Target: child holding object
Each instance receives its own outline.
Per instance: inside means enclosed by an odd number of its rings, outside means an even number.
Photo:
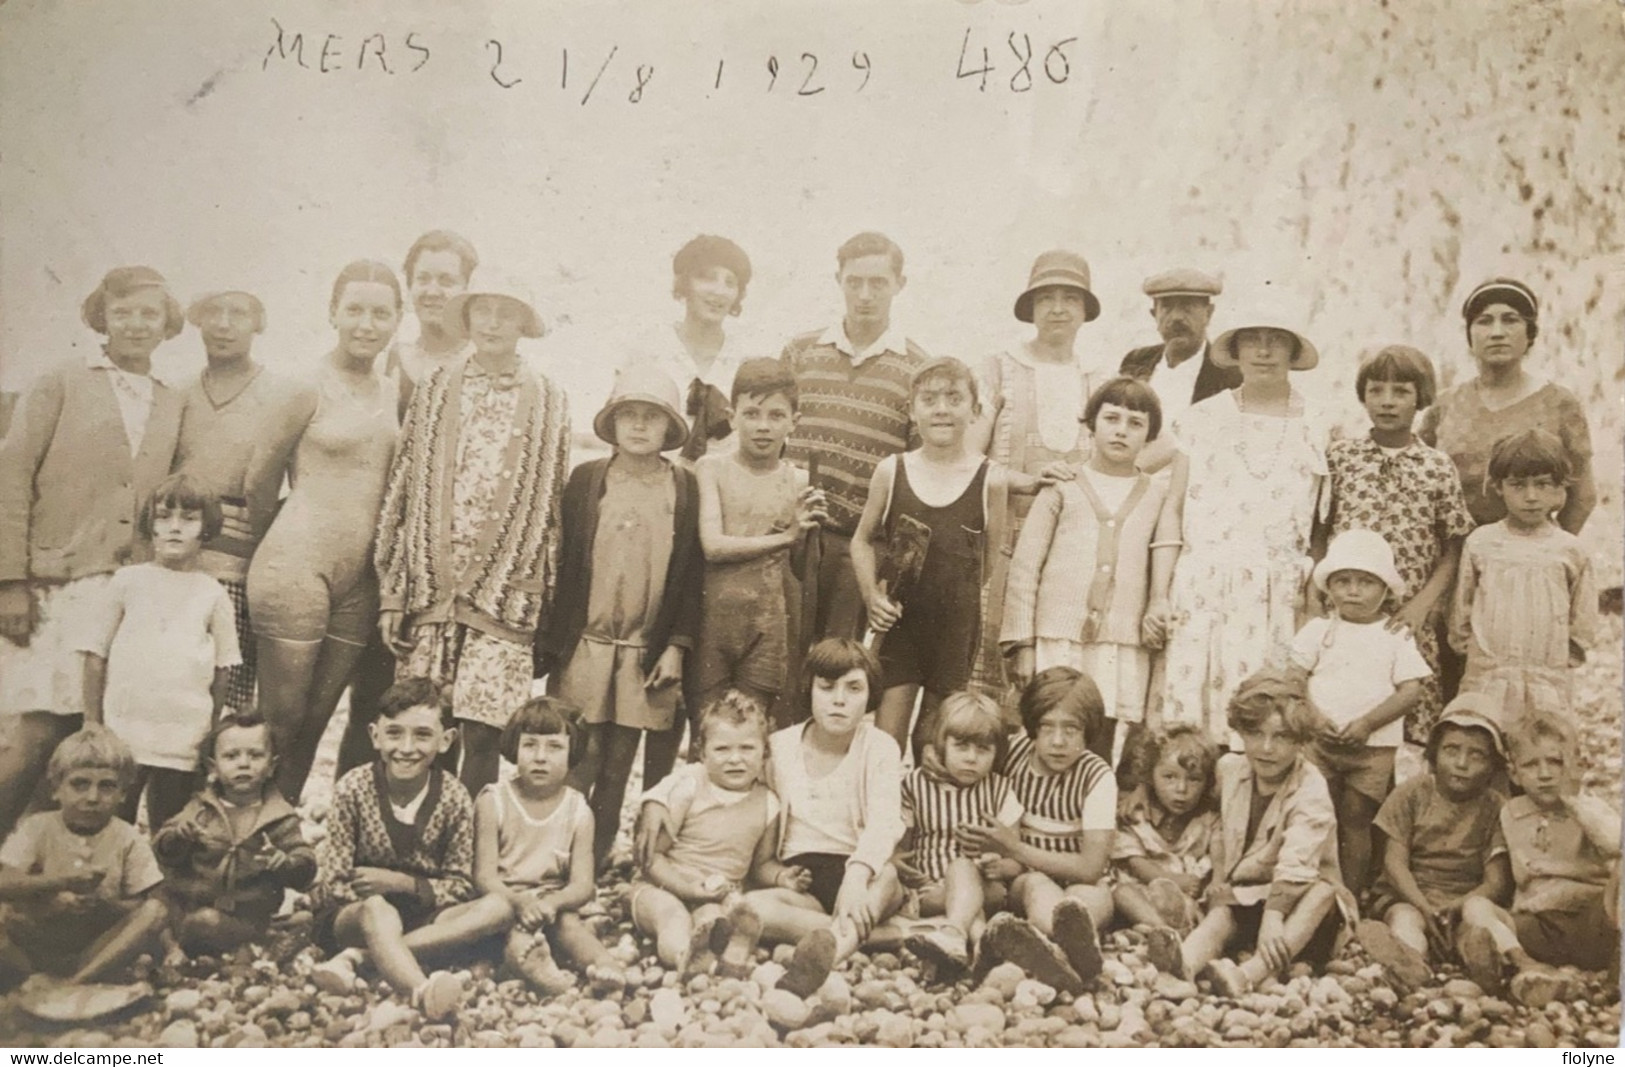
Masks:
[[[38,973],[64,974],[74,984],[95,982],[116,973],[158,942],[168,912],[154,891],[164,879],[146,839],[116,813],[135,777],[135,761],[128,747],[107,728],[93,724],[65,738],[51,754],[45,776],[58,809],[26,816],[0,848],[0,979],[10,984]]]
[[[566,782],[582,748],[574,709],[549,696],[530,699],[510,716],[501,733],[500,752],[517,769],[513,777],[485,786],[475,804],[474,887],[491,899],[502,902],[511,923],[504,951],[504,964],[544,994],[558,994],[575,985],[574,977],[556,966],[554,949],[583,969],[599,988],[612,989],[625,983],[618,967],[579,915],[579,909],[595,897],[593,857],[594,818],[585,797]]]
[[[1218,810],[1213,786],[1218,750],[1199,726],[1182,724],[1143,734],[1134,754],[1136,786],[1120,798],[1112,861],[1116,874],[1113,896],[1114,911],[1127,923],[1166,927],[1184,937],[1200,919],[1199,901],[1212,874],[1211,841],[1218,828]]]
[[[183,808],[196,788],[199,746],[225,703],[231,668],[241,663],[234,612],[224,585],[198,569],[203,543],[218,534],[223,520],[219,500],[182,474],[163,481],[142,506],[138,530],[152,544],[154,560],[119,569],[111,578],[98,624],[81,635],[87,722],[104,723],[132,747],[137,767],[134,785],[124,797],[122,818],[134,823],[142,793],[146,792],[148,827],[159,828]]]
[[[962,826],[999,824],[1007,828],[1015,826],[1024,814],[1008,779],[997,771],[1008,740],[998,704],[984,695],[960,691],[942,702],[938,723],[925,764],[903,778],[901,798],[905,833],[895,864],[912,892],[919,917],[945,916],[945,924],[930,932],[909,937],[905,945],[916,955],[935,964],[940,978],[949,979],[971,963],[970,948],[982,934],[985,904],[1003,905],[1009,881],[1023,870],[1018,863],[995,852],[978,853],[964,847],[957,833]]]
[[[1372,852],[1370,822],[1393,786],[1395,753],[1403,738],[1403,719],[1422,694],[1422,681],[1430,672],[1409,630],[1389,628],[1384,605],[1390,595],[1397,596],[1404,590],[1390,548],[1381,535],[1369,530],[1351,530],[1337,536],[1311,575],[1316,587],[1330,597],[1333,615],[1310,620],[1295,636],[1291,651],[1292,666],[1307,673],[1307,694],[1312,705],[1329,723],[1308,754],[1327,779],[1338,823],[1339,859],[1345,883],[1357,894],[1367,886]]]
[[[676,384],[655,368],[637,365],[620,371],[612,394],[593,422],[596,434],[615,449],[613,457],[583,463],[573,471],[564,492],[559,584],[544,648],[556,671],[549,690],[582,712],[587,748],[570,779],[590,800],[595,821],[594,862],[602,870],[617,835],[627,783],[640,741],[647,735],[643,781],[650,787],[670,772],[682,734],[676,711],[687,655],[698,631],[703,603],[703,559],[698,530],[698,490],[694,474],[661,455],[681,446],[689,430],[679,411]]]
[[[250,712],[224,716],[204,739],[200,752],[209,780],[190,802],[155,834],[151,845],[166,873],[165,895],[174,903],[173,931],[180,948],[191,955],[221,955],[264,935],[287,890],[308,890],[317,873],[315,850],[304,840],[299,817],[272,780],[276,760],[275,737],[266,722]]]
[[[700,748],[700,762],[684,766],[643,795],[643,805],[664,808],[663,830],[630,893],[630,912],[639,931],[656,939],[657,954],[664,966],[685,973],[702,973],[715,963],[718,975],[738,978],[748,976],[762,923],[751,904],[738,895],[749,878],[769,868],[777,848],[780,804],[765,783],[768,726],[765,709],[745,694],[731,691],[707,706],[700,715],[696,742]],[[747,422],[740,431],[748,436],[740,447],[749,447]]]

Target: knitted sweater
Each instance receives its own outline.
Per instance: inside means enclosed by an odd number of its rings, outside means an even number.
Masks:
[[[906,451],[910,436],[909,400],[912,377],[930,358],[917,346],[907,341],[906,352],[881,351],[854,367],[852,359],[833,344],[824,342],[824,332],[813,332],[796,337],[784,349],[780,360],[798,381],[800,421],[788,440],[789,457],[804,469],[815,454],[821,465],[812,486],[825,492],[832,522],[826,529],[849,538],[855,530],[865,502],[874,468],[883,457]]]
[[[166,875],[165,890],[187,908],[214,907],[258,926],[266,926],[283,901],[284,889],[307,890],[317,873],[315,850],[305,841],[297,813],[274,786],[268,788],[254,823],[240,839],[234,836],[228,812],[213,785],[205,787],[153,837],[152,847]],[[263,860],[271,849],[286,855],[289,862],[279,870],[267,869]],[[193,826],[192,834],[182,829]]]
[[[379,517],[375,554],[383,608],[431,618],[454,619],[484,632],[526,643],[544,624],[556,581],[561,524],[561,504],[569,453],[569,420],[565,393],[546,378],[521,367],[516,388],[521,391],[498,489],[481,527],[473,563],[459,579],[454,570],[450,539],[463,381],[466,359],[432,374],[414,390]]]
[[[471,898],[474,830],[473,803],[462,783],[439,769],[431,772],[428,794],[423,800],[409,834],[391,833],[391,825],[400,826],[389,811],[383,764],[376,762],[347,772],[335,785],[327,825],[328,834],[319,851],[320,877],[311,895],[317,908],[335,908],[361,899],[352,882],[357,867],[377,867],[415,876],[415,895],[426,908],[445,907]]]

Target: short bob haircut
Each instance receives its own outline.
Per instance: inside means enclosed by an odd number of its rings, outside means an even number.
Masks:
[[[1411,384],[1416,390],[1418,411],[1433,406],[1437,393],[1435,369],[1430,359],[1418,349],[1404,345],[1388,345],[1361,361],[1356,378],[1356,394],[1361,403],[1365,403],[1367,383],[1374,381]]]
[[[330,315],[336,311],[346,287],[353,282],[373,282],[387,285],[393,293],[397,312],[401,310],[403,303],[401,284],[393,269],[377,260],[357,260],[346,265],[337,276],[333,284],[330,300]]]
[[[269,754],[274,761],[278,753],[276,731],[271,729],[268,722],[255,711],[231,713],[221,716],[199,745],[199,762],[205,766],[214,760],[221,735],[228,729],[244,729],[265,728]]]
[[[1563,719],[1548,712],[1537,712],[1523,719],[1507,736],[1507,740],[1511,761],[1515,767],[1525,753],[1543,741],[1550,740],[1557,742],[1565,760],[1565,771],[1571,773],[1576,769],[1573,764],[1575,753],[1575,734],[1571,725]]]
[[[1152,780],[1154,772],[1166,756],[1171,758],[1186,773],[1204,782],[1203,804],[1211,802],[1215,767],[1220,754],[1217,746],[1208,737],[1204,728],[1188,723],[1169,725],[1162,730],[1148,730],[1143,732],[1131,755],[1131,763],[1135,780],[1145,785],[1147,796],[1154,800]]]
[[[1159,436],[1162,425],[1162,412],[1160,402],[1155,392],[1144,382],[1128,376],[1122,376],[1110,380],[1099,388],[1088,398],[1083,414],[1082,420],[1089,430],[1093,433],[1100,408],[1108,404],[1146,414],[1148,422],[1148,442],[1154,440]]]
[[[82,302],[81,317],[86,326],[103,336],[107,336],[106,305],[108,300],[125,298],[140,290],[154,288],[161,290],[164,296],[165,316],[164,338],[168,340],[178,336],[184,328],[186,322],[183,310],[169,290],[167,281],[157,270],[144,266],[117,267],[107,273],[96,288]]]
[[[712,728],[717,725],[724,724],[753,727],[760,731],[765,750],[768,736],[771,731],[766,711],[760,703],[750,696],[737,690],[730,689],[702,709],[697,721],[696,734],[699,746],[702,751],[708,742]]]
[[[1227,708],[1227,726],[1238,733],[1255,732],[1262,728],[1272,715],[1279,714],[1282,718],[1284,733],[1297,744],[1309,743],[1317,736],[1325,722],[1308,701],[1305,678],[1301,672],[1266,668],[1243,681],[1231,698]]]
[[[72,771],[89,768],[113,771],[117,775],[121,788],[127,791],[135,780],[136,766],[133,755],[127,744],[107,727],[90,723],[61,741],[51,755],[47,765],[46,778],[48,787],[54,791]]]
[[[143,538],[150,539],[154,536],[154,525],[158,508],[198,511],[202,516],[202,542],[206,543],[219,536],[223,525],[222,505],[218,496],[205,490],[197,481],[183,473],[170,476],[158,485],[143,504],[138,520],[138,531]]]
[[[752,274],[752,266],[748,256],[738,244],[726,238],[702,233],[689,241],[673,256],[673,299],[683,300],[689,296],[690,279],[719,266],[733,273],[738,289],[738,294],[729,314],[737,317],[741,312],[745,295]]]
[[[928,381],[942,381],[964,385],[968,392],[974,409],[980,409],[978,385],[975,375],[965,363],[954,357],[937,357],[924,364],[913,376],[910,383],[910,403]]]
[[[997,703],[988,696],[968,691],[959,691],[945,696],[939,706],[937,723],[931,742],[939,758],[945,761],[947,740],[952,739],[989,746],[994,749],[994,769],[1003,765],[1008,746],[1008,731]]]
[[[741,363],[736,372],[731,388],[730,402],[736,406],[743,395],[766,399],[775,395],[783,395],[789,402],[792,412],[799,411],[799,390],[796,378],[779,360],[770,358],[752,358]]]
[[[1030,738],[1036,740],[1041,720],[1054,709],[1061,708],[1076,719],[1083,729],[1086,745],[1100,737],[1105,721],[1104,702],[1097,686],[1088,675],[1069,667],[1055,666],[1040,672],[1027,684],[1019,699],[1018,711],[1024,729]]]
[[[900,247],[888,237],[878,232],[866,231],[853,236],[841,245],[837,252],[838,271],[846,266],[851,260],[874,255],[887,255],[894,274],[901,280],[904,270],[904,254]]]
[[[376,713],[371,721],[377,721],[396,717],[415,707],[432,707],[439,709],[442,728],[450,729],[455,725],[452,709],[451,691],[449,687],[443,687],[426,677],[418,676],[408,676],[397,680],[385,690],[378,702]]]
[[[864,672],[868,687],[867,710],[872,711],[877,707],[882,694],[880,666],[873,652],[857,641],[847,638],[830,637],[819,641],[809,649],[804,660],[801,695],[809,710],[815,678],[833,682],[856,668]]]
[[[406,255],[403,265],[403,274],[409,288],[418,259],[425,253],[447,251],[454,253],[459,259],[463,279],[466,285],[480,261],[471,242],[459,234],[448,230],[433,230],[423,234],[414,241]]]
[[[1492,447],[1485,479],[1486,492],[1492,492],[1494,486],[1508,478],[1552,477],[1559,485],[1567,486],[1572,480],[1573,469],[1562,442],[1555,434],[1541,428],[1532,428],[1498,439]]]
[[[519,746],[522,735],[529,734],[546,736],[565,735],[568,749],[567,766],[574,768],[583,756],[585,747],[585,735],[577,723],[581,713],[572,705],[553,696],[539,696],[528,700],[511,715],[501,732],[499,743],[500,755],[510,763],[517,763]]]

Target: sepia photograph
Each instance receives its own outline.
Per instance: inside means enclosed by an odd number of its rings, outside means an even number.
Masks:
[[[889,0],[474,0],[0,1],[0,1045],[23,1049],[456,1048],[1618,1048],[1621,1022],[1622,590],[1625,560],[1625,0]]]

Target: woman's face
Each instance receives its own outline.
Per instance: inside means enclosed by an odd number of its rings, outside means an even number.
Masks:
[[[1295,338],[1285,331],[1271,328],[1249,328],[1238,331],[1233,341],[1236,356],[1244,381],[1255,382],[1285,380],[1297,345]]]
[[[1527,320],[1517,311],[1507,304],[1493,304],[1484,308],[1469,324],[1469,337],[1472,354],[1481,368],[1519,364],[1527,353],[1530,343]]]
[[[164,338],[167,319],[166,291],[154,285],[137,289],[122,297],[109,297],[104,305],[108,340],[106,353],[116,363],[147,358]]]
[[[421,253],[414,262],[411,277],[407,279],[409,295],[416,315],[420,323],[440,329],[443,312],[448,301],[466,290],[469,279],[463,274],[462,260],[455,252],[448,250],[435,250]]]
[[[342,354],[356,361],[371,361],[382,351],[393,335],[399,320],[399,311],[394,290],[384,282],[366,281],[350,281],[345,287],[329,318],[339,336],[339,349]]]
[[[688,317],[708,322],[720,323],[732,314],[738,305],[740,290],[738,279],[732,271],[723,266],[715,266],[687,277],[686,302]]]
[[[1040,336],[1050,339],[1069,341],[1075,337],[1078,330],[1085,322],[1087,313],[1087,303],[1082,291],[1072,287],[1056,285],[1043,287],[1035,293],[1032,300],[1032,318]]]
[[[503,357],[513,355],[528,320],[528,312],[524,305],[508,297],[488,295],[474,297],[467,305],[469,332],[478,353],[490,357]]]

